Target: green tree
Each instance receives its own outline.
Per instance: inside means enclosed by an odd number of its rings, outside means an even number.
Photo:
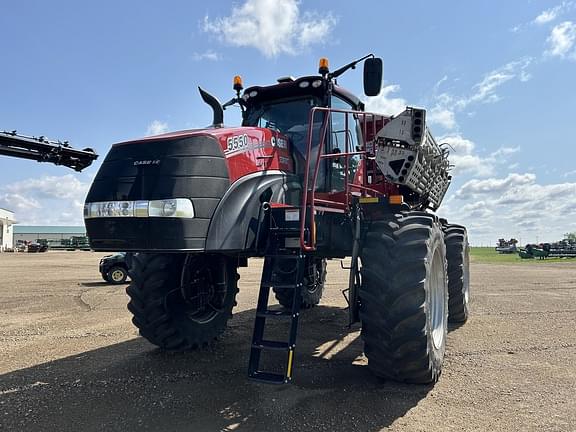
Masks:
[[[572,240],[576,241],[576,232],[572,232],[570,233],[565,233],[564,236],[565,239]]]

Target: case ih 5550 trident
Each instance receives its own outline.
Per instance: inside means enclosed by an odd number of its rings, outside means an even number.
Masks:
[[[364,89],[367,96],[378,95],[382,80],[382,61],[371,54],[330,73],[326,59],[320,61],[319,75],[279,79],[275,85],[243,89],[240,77],[234,79],[235,98],[223,105],[200,88],[201,95],[215,113],[212,127],[171,133],[115,144],[105,159],[88,194],[85,209],[85,221],[92,248],[98,251],[132,251],[128,308],[143,338],[166,350],[184,350],[208,343],[222,333],[235,305],[239,266],[246,266],[248,257],[265,257],[249,363],[249,378],[263,382],[284,383],[291,380],[299,312],[320,302],[326,275],[326,259],[352,257],[347,295],[350,323],[360,322],[370,369],[378,376],[414,383],[433,383],[440,374],[445,350],[448,319],[459,323],[467,320],[469,291],[468,245],[465,227],[449,224],[426,210],[437,210],[451,181],[447,150],[437,144],[425,124],[426,111],[409,107],[395,118],[365,112],[362,101],[337,85],[335,79],[364,60]],[[285,319],[289,327],[285,341],[264,338],[266,321]],[[281,371],[260,367],[261,354],[270,350],[286,353]],[[223,109],[237,103],[242,111],[242,127],[223,127]],[[270,288],[283,308],[268,308]]]

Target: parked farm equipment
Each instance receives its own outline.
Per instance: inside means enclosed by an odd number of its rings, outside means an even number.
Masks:
[[[498,240],[498,243],[495,250],[499,253],[502,254],[509,254],[516,253],[517,251],[517,246],[518,240],[517,240],[513,238],[508,241],[506,241],[506,240],[502,238]]]
[[[565,239],[558,242],[552,243],[545,243],[537,245],[533,244],[528,244],[525,248],[521,248],[518,252],[520,257],[524,259],[539,258],[539,259],[552,258],[576,258],[576,240]]]
[[[233,78],[236,96],[224,105],[200,88],[200,95],[213,109],[213,125],[209,128],[174,132],[115,144],[105,159],[89,191],[85,206],[85,221],[92,248],[98,251],[129,251],[130,261],[129,309],[142,336],[166,350],[184,350],[206,344],[222,334],[231,315],[238,289],[238,266],[246,266],[249,257],[264,257],[249,364],[250,379],[279,384],[291,381],[300,312],[319,303],[324,289],[327,259],[352,257],[347,295],[350,323],[360,322],[369,368],[379,376],[406,382],[427,383],[436,381],[440,375],[446,346],[447,322],[466,322],[469,312],[469,247],[465,227],[448,223],[427,210],[437,210],[451,181],[447,149],[435,141],[426,124],[426,110],[409,107],[394,118],[365,111],[362,101],[336,84],[335,79],[364,60],[364,88],[366,96],[378,95],[382,81],[382,61],[369,55],[331,72],[326,59],[321,59],[318,75],[279,79],[276,85],[243,88],[240,77]],[[269,320],[286,320],[289,329],[285,340],[272,340],[263,336]],[[232,105],[238,105],[242,113],[242,127],[223,127],[223,109]],[[284,354],[280,369],[262,369],[261,360],[273,350]],[[270,288],[283,308],[269,308]]]

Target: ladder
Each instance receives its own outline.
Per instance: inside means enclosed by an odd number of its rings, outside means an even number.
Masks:
[[[292,378],[294,355],[301,301],[301,291],[303,284],[304,274],[306,263],[306,257],[299,249],[275,248],[274,253],[265,257],[256,312],[255,322],[250,354],[248,375],[251,380],[273,384],[280,384],[289,383]],[[293,290],[294,294],[291,309],[276,309],[272,310],[268,308],[269,293],[272,287]],[[289,332],[287,340],[274,340],[264,339],[264,333],[266,325],[268,319],[280,319],[289,320]],[[260,370],[261,355],[266,351],[281,351],[286,353],[286,357],[283,370],[279,372]],[[288,276],[279,273],[279,265],[291,262],[295,265]],[[274,236],[282,237],[287,230],[275,229]]]

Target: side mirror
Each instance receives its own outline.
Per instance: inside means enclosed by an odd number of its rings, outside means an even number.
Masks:
[[[364,92],[366,96],[377,96],[380,92],[382,85],[383,63],[381,58],[374,57],[366,59],[364,63]]]

